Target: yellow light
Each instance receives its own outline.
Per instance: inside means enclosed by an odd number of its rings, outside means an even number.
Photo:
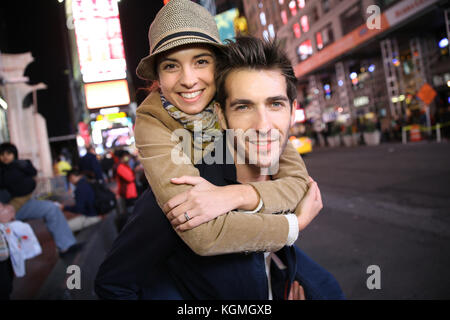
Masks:
[[[126,80],[117,80],[115,81],[100,82],[94,83],[89,83],[85,84],[85,91],[86,101],[88,109],[92,109],[99,108],[116,106],[127,105],[130,103],[130,99],[129,95],[128,84]]]
[[[447,86],[450,87],[450,80],[447,81]]]

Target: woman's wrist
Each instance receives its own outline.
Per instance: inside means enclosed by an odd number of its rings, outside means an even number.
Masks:
[[[236,209],[248,211],[252,211],[256,209],[260,202],[260,197],[257,191],[250,185],[240,184],[242,185],[231,185],[227,186],[232,190],[233,195],[233,199],[236,200]]]

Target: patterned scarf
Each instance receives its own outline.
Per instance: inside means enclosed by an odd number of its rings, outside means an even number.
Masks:
[[[161,101],[164,108],[169,114],[173,118],[182,124],[184,128],[193,133],[194,141],[194,150],[201,150],[203,154],[205,154],[213,149],[214,145],[214,139],[221,135],[221,128],[214,110],[214,101],[211,102],[202,112],[192,115],[184,113],[170,102],[161,94]]]

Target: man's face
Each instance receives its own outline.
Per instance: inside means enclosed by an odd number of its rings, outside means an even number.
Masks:
[[[238,134],[235,143],[236,150],[244,150],[244,154],[246,163],[254,164],[261,168],[267,168],[278,162],[280,156],[285,147],[288,140],[289,129],[295,118],[296,101],[290,104],[287,94],[286,80],[279,70],[262,70],[238,69],[229,74],[225,82],[225,88],[227,95],[225,114],[219,112],[219,116],[223,128],[232,129],[236,132],[243,130],[244,136]]]
[[[72,174],[68,176],[68,179],[71,184],[75,185],[77,183],[76,176],[73,174]]]
[[[5,164],[9,164],[14,161],[14,154],[6,151],[1,154],[0,155],[0,162],[4,163]]]

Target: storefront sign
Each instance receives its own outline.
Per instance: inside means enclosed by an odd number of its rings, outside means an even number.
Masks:
[[[386,19],[390,27],[391,27],[401,22],[419,12],[425,9],[425,8],[438,1],[439,0],[405,0],[395,5],[391,8],[385,12]]]

